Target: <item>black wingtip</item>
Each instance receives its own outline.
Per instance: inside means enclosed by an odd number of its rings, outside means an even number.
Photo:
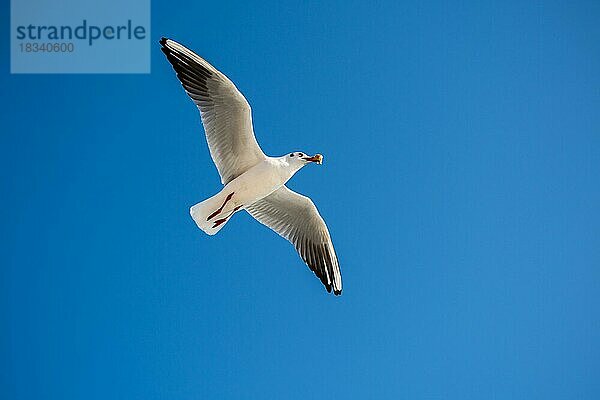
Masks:
[[[334,295],[336,296],[340,296],[342,292],[341,290],[334,290]]]
[[[160,41],[159,42],[162,46],[166,46],[166,43],[168,39],[164,37],[161,37]]]

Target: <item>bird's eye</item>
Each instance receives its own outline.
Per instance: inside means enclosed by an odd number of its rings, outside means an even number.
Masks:
[[[297,154],[301,157],[303,156],[303,153],[301,153]]]
[[[294,157],[294,153],[292,153],[291,152],[290,157]]]

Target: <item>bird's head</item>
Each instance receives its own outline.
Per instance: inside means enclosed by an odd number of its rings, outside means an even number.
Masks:
[[[316,154],[313,156],[309,156],[305,153],[301,152],[292,152],[285,156],[284,155],[285,160],[289,165],[297,167],[298,169],[310,163],[322,164],[323,156],[320,154]]]

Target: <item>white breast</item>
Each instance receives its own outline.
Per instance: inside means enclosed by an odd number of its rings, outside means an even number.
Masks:
[[[225,186],[222,192],[225,193],[235,192],[235,204],[244,207],[249,205],[267,196],[285,184],[289,180],[292,175],[285,166],[276,159],[270,158],[259,163],[233,180]]]

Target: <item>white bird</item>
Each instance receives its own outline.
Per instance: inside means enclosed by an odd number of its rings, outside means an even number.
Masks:
[[[255,139],[252,122],[251,109],[246,99],[229,79],[205,60],[184,46],[170,39],[161,38],[162,49],[185,90],[199,109],[211,156],[217,168],[224,187],[219,193],[191,207],[190,213],[199,228],[210,235],[216,234],[237,211],[245,210],[256,219],[292,243],[300,256],[326,287],[327,291],[339,295],[342,291],[341,271],[328,229],[311,199],[287,188],[285,184],[296,172],[309,163],[321,164],[323,157],[319,154],[309,156],[302,152],[295,151],[280,157],[270,157],[265,155]]]

